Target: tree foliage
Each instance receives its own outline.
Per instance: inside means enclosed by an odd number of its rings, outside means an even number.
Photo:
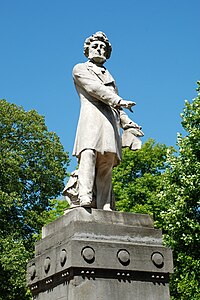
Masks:
[[[178,135],[177,145],[180,150],[175,154],[173,148],[168,148],[164,145],[155,144],[152,140],[145,143],[140,151],[132,152],[128,149],[123,150],[123,161],[121,165],[114,170],[113,182],[117,203],[117,209],[123,211],[130,211],[154,214],[155,225],[163,230],[165,244],[173,249],[174,268],[174,273],[171,279],[170,286],[172,299],[177,300],[195,300],[200,299],[199,275],[200,265],[200,227],[199,223],[200,219],[200,115],[200,83],[198,81],[197,96],[191,103],[186,100],[184,110],[182,114],[182,125],[186,133],[186,136]]]
[[[116,206],[118,210],[142,213],[148,213],[153,215],[155,220],[159,217],[159,213],[161,209],[162,203],[159,201],[155,201],[156,194],[162,189],[162,174],[166,167],[166,158],[168,147],[163,144],[156,144],[154,140],[150,139],[143,145],[141,150],[137,151],[132,151],[127,148],[123,149],[123,156],[121,164],[113,170],[113,185],[116,201]]]
[[[56,134],[48,131],[43,117],[38,114],[35,110],[25,112],[23,108],[7,102],[6,100],[0,100],[0,171],[0,218],[1,222],[0,227],[0,299],[6,300],[9,299],[29,299],[29,294],[26,295],[25,280],[25,274],[26,262],[30,257],[33,251],[34,241],[33,234],[39,232],[44,222],[44,212],[49,209],[49,201],[58,195],[63,188],[63,181],[66,174],[66,168],[68,164],[68,156],[65,152]]]
[[[200,92],[200,82],[198,82],[198,96],[190,103],[186,100],[184,110],[182,114],[182,125],[186,132],[186,136],[178,135],[178,142],[179,152],[178,156],[169,155],[168,160],[171,167],[167,169],[164,178],[164,188],[162,192],[159,196],[161,201],[168,203],[168,207],[165,211],[161,212],[162,222],[162,226],[165,231],[165,238],[166,244],[170,246],[173,250],[174,261],[175,267],[172,282],[172,293],[173,299],[189,300],[196,300],[200,298],[199,276],[200,264],[200,187]]]

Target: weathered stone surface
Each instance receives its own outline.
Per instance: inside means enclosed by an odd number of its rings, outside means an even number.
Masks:
[[[136,226],[153,228],[153,222],[152,218],[148,215],[144,214],[144,215],[140,214],[126,213],[120,214],[114,211],[105,211],[93,209],[87,209],[79,207],[74,209],[66,210],[66,211],[64,216],[59,218],[55,221],[43,227],[42,234],[42,238],[43,238],[55,232],[55,230],[61,229],[66,226],[68,226],[70,222],[79,221],[83,221],[84,223],[91,222],[96,223],[114,225],[112,224],[127,226]]]
[[[92,299],[114,299],[112,300],[131,299],[142,300],[148,299],[157,300],[169,299],[169,291],[168,287],[169,275],[173,270],[171,250],[162,246],[161,231],[154,229],[152,220],[149,215],[145,215],[88,209],[78,208],[67,211],[65,215],[43,228],[43,239],[36,244],[36,257],[28,263],[27,280],[35,299],[42,300],[50,299],[54,300],[63,299],[77,300]]]
[[[120,163],[122,156],[122,147],[128,147],[134,151],[141,148],[141,144],[140,137],[144,135],[140,126],[131,120],[126,113],[124,109],[131,109],[136,103],[129,100],[125,100],[122,96],[118,95],[118,89],[114,79],[110,73],[105,67],[104,64],[111,54],[112,47],[105,33],[99,31],[86,39],[84,45],[84,53],[88,60],[87,62],[77,64],[73,69],[73,79],[75,87],[80,99],[80,113],[75,140],[73,154],[78,158],[79,168],[71,174],[70,178],[63,192],[71,207],[79,205],[83,207],[88,207],[106,210],[111,210],[115,209],[115,201],[113,196],[112,183],[112,168]],[[124,131],[122,140],[120,135],[121,129]]]
[[[154,283],[146,281],[118,280],[114,279],[105,279],[101,278],[97,280],[86,278],[84,279],[79,276],[75,276],[70,283],[65,283],[43,292],[39,295],[33,297],[33,299],[42,300],[55,300],[53,299],[62,300],[103,300],[144,300],[166,300],[170,299],[169,292],[169,288],[168,284],[164,283]]]

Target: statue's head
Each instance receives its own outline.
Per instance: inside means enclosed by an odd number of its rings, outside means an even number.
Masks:
[[[88,58],[92,60],[97,63],[104,63],[106,59],[109,59],[111,54],[112,48],[110,43],[108,39],[104,33],[99,31],[94,34],[86,39],[84,45],[84,55]]]

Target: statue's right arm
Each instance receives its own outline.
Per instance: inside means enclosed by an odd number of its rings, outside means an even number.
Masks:
[[[118,107],[119,103],[122,98],[114,92],[113,92],[99,80],[96,74],[92,74],[87,68],[86,64],[82,63],[84,64],[79,64],[74,67],[73,72],[73,77],[76,85],[77,85],[82,88],[89,94],[93,97],[113,107]]]

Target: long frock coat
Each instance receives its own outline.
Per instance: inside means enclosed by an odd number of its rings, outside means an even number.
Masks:
[[[100,67],[89,61],[88,62],[77,64],[73,70],[73,77],[76,89],[80,98],[81,106],[74,147],[73,154],[79,158],[81,153],[85,149],[93,149],[103,154],[106,152],[116,153],[116,164],[118,164],[121,159],[121,151],[120,122],[122,127],[127,122],[131,121],[122,109],[117,109],[117,105],[122,98],[118,94],[116,85],[114,79],[105,67]]]

